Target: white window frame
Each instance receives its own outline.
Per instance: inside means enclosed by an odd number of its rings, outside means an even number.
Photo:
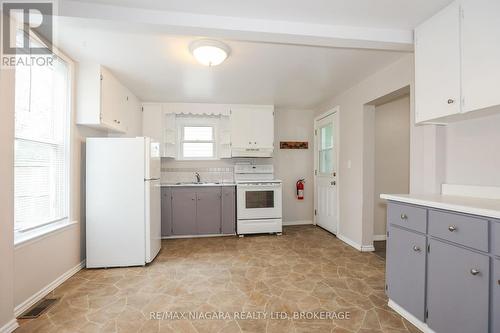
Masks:
[[[48,222],[35,227],[19,230],[14,232],[14,244],[15,248],[21,247],[39,239],[47,237],[48,235],[59,231],[73,225],[78,224],[78,222],[73,220],[74,212],[72,204],[73,200],[73,184],[72,180],[75,172],[72,160],[74,135],[73,126],[75,117],[74,110],[75,76],[75,64],[73,60],[61,51],[54,45],[52,45],[52,53],[58,57],[66,63],[68,67],[67,108],[65,141],[66,155],[65,166],[66,164],[65,176],[67,184],[67,192],[65,201],[67,217]],[[42,44],[46,45],[46,41],[42,39],[32,31],[30,29],[30,37]]]
[[[178,160],[183,160],[185,161],[194,160],[198,161],[203,160],[219,160],[218,155],[218,145],[219,141],[218,132],[218,127],[219,117],[209,116],[189,116],[183,117],[181,116],[176,119],[177,130],[178,134],[178,143],[177,152]],[[184,143],[213,143],[213,157],[184,157],[183,146]],[[184,140],[184,127],[212,127],[213,131],[213,140]]]

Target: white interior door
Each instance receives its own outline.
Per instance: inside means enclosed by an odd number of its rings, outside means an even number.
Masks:
[[[315,120],[315,215],[316,224],[329,231],[335,234],[337,233],[337,194],[337,183],[338,179],[337,174],[337,113],[333,113]]]

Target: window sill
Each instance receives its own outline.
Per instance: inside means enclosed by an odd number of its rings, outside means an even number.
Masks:
[[[58,233],[74,225],[78,224],[78,221],[73,221],[65,220],[58,223],[52,224],[26,232],[14,232],[14,249],[17,249],[41,240],[45,238]]]

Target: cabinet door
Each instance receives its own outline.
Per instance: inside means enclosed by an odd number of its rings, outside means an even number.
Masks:
[[[162,104],[144,104],[143,107],[142,117],[143,121],[143,136],[150,137],[159,142],[162,142],[162,124],[163,126],[162,117]]]
[[[197,234],[196,221],[196,194],[195,189],[187,188],[172,188],[172,235],[193,235]]]
[[[235,234],[236,218],[235,209],[236,211],[235,192],[235,187],[222,187],[222,234]]]
[[[254,147],[254,126],[256,125],[254,116],[252,112],[252,109],[248,107],[239,106],[237,107],[231,107],[231,139],[232,147],[237,148],[245,148]]]
[[[161,215],[161,224],[162,236],[170,236],[172,232],[172,191],[170,187],[162,187],[161,194],[162,192]]]
[[[493,328],[492,333],[500,333],[500,276],[500,259],[494,259],[494,270],[492,287],[493,289],[493,309],[492,314],[495,314],[492,316],[493,322]]]
[[[254,124],[253,128],[254,132],[253,136],[255,140],[253,141],[257,148],[273,148],[274,140],[274,108],[267,106],[264,106],[253,109],[254,119]]]
[[[272,148],[274,140],[274,110],[273,106],[253,106],[236,106],[231,108],[231,134],[232,146],[235,148]]]
[[[415,70],[416,122],[427,121],[450,115],[457,114],[461,112],[460,78],[460,9],[457,1],[452,4],[415,29]]]
[[[116,117],[117,111],[118,106],[117,101],[119,99],[116,87],[116,81],[109,71],[106,68],[102,67],[100,77],[101,82],[100,87],[100,94],[101,108],[100,115],[102,124],[109,128],[116,128],[118,125]]]
[[[387,292],[390,299],[422,321],[425,319],[425,279],[426,257],[426,236],[394,227],[390,227],[387,247]]]
[[[500,96],[499,92],[500,80],[500,20],[498,16],[500,12],[500,1],[496,0],[462,0],[463,15],[462,32],[462,74],[464,105],[464,112],[472,111],[496,105],[500,105]]]
[[[428,310],[428,317],[427,322],[431,329],[440,333],[472,332],[479,333],[488,333],[489,295],[489,257],[475,252],[434,240],[430,240],[430,251],[428,255],[428,290],[427,294]]]
[[[201,235],[214,234],[221,234],[221,187],[207,187],[205,188],[198,188],[197,193],[196,221],[197,227],[197,233]]]
[[[128,104],[128,98],[129,92],[105,67],[101,67],[101,120],[104,125],[113,130],[121,132],[126,132],[126,119]]]

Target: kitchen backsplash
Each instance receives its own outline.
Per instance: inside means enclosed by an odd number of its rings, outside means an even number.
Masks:
[[[162,182],[167,183],[187,182],[191,182],[196,181],[195,173],[198,172],[200,175],[201,181],[206,182],[234,182],[234,167],[212,167],[206,168],[202,167],[192,168],[187,167],[183,168],[174,168],[162,167],[161,172],[161,176]]]
[[[196,180],[195,173],[198,172],[203,182],[234,182],[234,166],[236,163],[273,164],[272,158],[244,159],[232,159],[185,161],[162,158],[161,175],[161,179],[163,183],[192,182]]]

